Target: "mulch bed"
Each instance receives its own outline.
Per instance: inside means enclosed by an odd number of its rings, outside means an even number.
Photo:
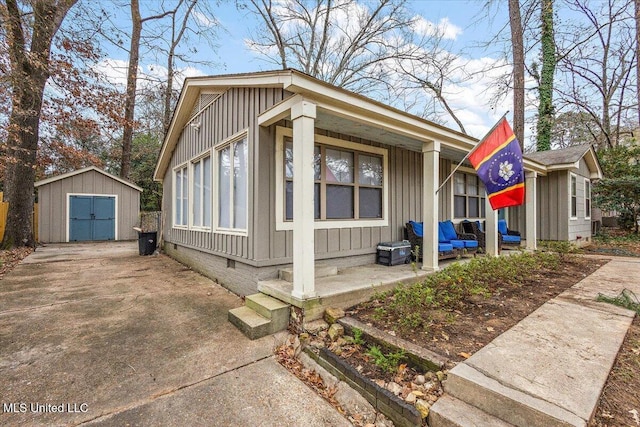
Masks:
[[[487,344],[496,337],[512,327],[543,304],[580,281],[603,265],[607,261],[597,259],[574,256],[567,256],[559,271],[548,271],[540,270],[535,272],[517,287],[505,287],[488,298],[478,295],[464,301],[458,309],[450,311],[435,310],[430,314],[431,322],[427,329],[397,329],[398,319],[377,320],[375,313],[376,305],[363,304],[349,311],[348,314],[385,331],[392,331],[400,337],[447,357],[455,363],[464,360]]]

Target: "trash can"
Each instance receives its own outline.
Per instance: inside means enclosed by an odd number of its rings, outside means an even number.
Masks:
[[[139,255],[151,255],[155,252],[157,241],[157,232],[138,232],[139,239],[138,237],[139,249]]]

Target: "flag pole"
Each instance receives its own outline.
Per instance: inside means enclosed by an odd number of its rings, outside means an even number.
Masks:
[[[507,110],[502,116],[486,134],[464,157],[457,165],[438,188],[435,193],[436,195],[440,191],[443,186],[448,182],[455,173],[461,166],[464,161],[468,159],[488,136],[493,132],[506,116],[510,112]]]

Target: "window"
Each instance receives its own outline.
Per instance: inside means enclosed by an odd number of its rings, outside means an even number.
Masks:
[[[247,230],[248,194],[248,146],[246,137],[243,138],[232,142],[219,149],[217,153],[218,182],[217,227],[221,229],[238,230]]]
[[[174,193],[175,197],[174,202],[174,226],[188,226],[188,169],[186,165],[179,168],[174,171]]]
[[[208,156],[192,162],[193,177],[192,190],[192,195],[193,199],[192,206],[192,225],[195,227],[203,227],[207,228],[211,226],[211,158]]]
[[[571,201],[570,199],[571,207],[570,205],[571,213],[571,218],[577,218],[577,179],[575,175],[571,175],[570,178],[570,195]]]
[[[456,172],[453,179],[454,193],[454,218],[485,218],[485,191],[483,183],[476,174],[460,172]]]
[[[356,150],[340,148],[323,144],[319,144],[314,147],[314,160],[315,182],[314,186],[315,218],[321,220],[383,219],[383,156]],[[293,146],[291,138],[286,138],[284,145],[284,163],[285,195],[284,199],[285,207],[285,220],[289,221],[293,220]]]
[[[591,185],[590,180],[586,179],[585,180],[585,219],[590,219],[591,215]]]

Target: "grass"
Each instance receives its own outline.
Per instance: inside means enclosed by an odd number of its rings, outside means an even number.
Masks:
[[[524,279],[532,273],[541,270],[558,270],[567,254],[562,252],[546,252],[530,253],[524,252],[516,255],[505,257],[488,257],[476,258],[467,263],[455,263],[415,284],[401,286],[382,294],[375,295],[368,304],[374,308],[374,318],[378,320],[387,319],[397,323],[400,329],[408,330],[429,327],[429,312],[435,310],[450,312],[458,309],[462,301],[471,297],[478,296],[487,298],[503,288],[520,286]]]
[[[634,311],[640,316],[640,302],[635,294],[631,291],[625,288],[618,296],[614,297],[610,297],[603,294],[598,294],[597,301],[609,303],[614,305],[628,309]]]

